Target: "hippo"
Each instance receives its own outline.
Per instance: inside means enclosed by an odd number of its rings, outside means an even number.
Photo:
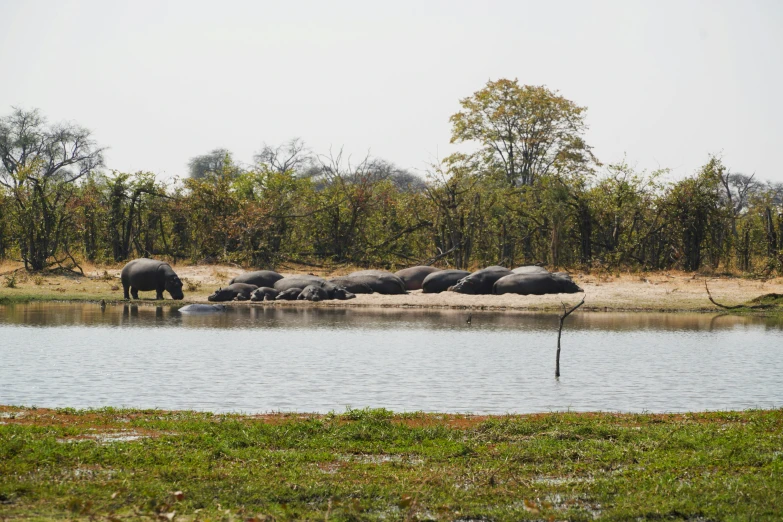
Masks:
[[[348,277],[337,277],[329,280],[329,282],[343,288],[349,292],[356,294],[370,294],[374,293],[373,289],[367,284]]]
[[[251,293],[250,301],[257,301],[274,300],[279,292],[273,288],[267,287],[259,287]]]
[[[124,266],[121,272],[121,279],[126,300],[130,300],[129,289],[133,299],[139,299],[138,292],[156,290],[156,300],[164,300],[163,291],[167,290],[173,299],[180,300],[184,298],[182,290],[183,283],[168,263],[146,258],[139,258],[131,261]]]
[[[514,293],[522,295],[538,295],[564,293],[571,293],[584,292],[567,275],[555,274],[550,274],[535,273],[531,274],[512,274],[501,278],[496,281],[493,288],[493,294],[499,294]]]
[[[405,285],[406,290],[410,291],[422,289],[423,280],[432,273],[440,271],[440,269],[429,266],[415,266],[409,268],[403,269],[394,273],[394,275],[401,279]]]
[[[470,272],[463,270],[456,270],[450,269],[448,270],[442,270],[429,275],[422,281],[422,289],[423,293],[440,293],[457,283],[461,279],[471,274]]]
[[[283,276],[276,272],[268,270],[247,272],[234,277],[228,284],[238,283],[242,283],[255,285],[258,287],[272,287],[275,282],[283,278]]]
[[[497,280],[505,276],[512,274],[512,271],[500,266],[493,266],[474,272],[460,280],[448,290],[460,293],[469,294],[491,294],[493,290],[493,286]]]
[[[190,304],[179,309],[178,312],[185,314],[196,314],[207,313],[224,312],[227,308],[223,305],[216,305],[194,304]]]
[[[346,277],[356,282],[367,284],[375,292],[382,294],[406,294],[405,285],[401,279],[389,272],[378,270],[365,270],[351,273]]]
[[[329,295],[327,291],[323,288],[319,286],[315,285],[309,285],[303,289],[297,298],[297,300],[306,300],[316,302],[329,299]]]
[[[278,293],[274,300],[297,300],[303,289],[301,288],[292,287]]]
[[[321,284],[326,283],[325,279],[317,276],[309,275],[299,274],[280,279],[273,284],[273,288],[279,292],[287,290],[291,288],[297,288],[301,289],[312,284]]]
[[[220,288],[207,298],[209,302],[219,302],[236,300],[241,301],[249,300],[253,291],[254,291],[258,288],[257,286],[243,283],[234,283],[224,288]]]
[[[355,294],[347,290],[343,287],[327,281],[321,277],[308,275],[293,275],[295,276],[286,277],[278,281],[274,285],[274,289],[278,291],[284,291],[291,288],[296,288],[301,289],[311,285],[319,286],[325,290],[328,295],[328,299],[334,299],[343,300],[355,298]]]
[[[516,268],[512,270],[512,273],[517,274],[523,274],[542,273],[544,274],[549,273],[547,269],[541,266],[535,265],[527,265],[521,266]]]

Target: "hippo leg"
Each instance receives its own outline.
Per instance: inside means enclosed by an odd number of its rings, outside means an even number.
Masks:
[[[126,300],[130,300],[129,289],[130,288],[129,285],[127,285],[123,284],[124,298]]]
[[[139,298],[138,293],[138,289],[133,287],[130,288],[131,296],[134,298],[132,299],[138,300]]]

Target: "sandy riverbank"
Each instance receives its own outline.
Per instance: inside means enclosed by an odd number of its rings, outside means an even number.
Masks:
[[[706,280],[714,298],[723,304],[740,304],[769,293],[783,294],[783,278],[753,279],[734,277],[720,277],[678,272],[603,274],[573,273],[572,278],[584,289],[586,298],[585,309],[601,310],[662,311],[698,310],[713,311],[718,309],[709,302],[705,288]],[[0,267],[0,302],[20,302],[34,300],[121,300],[123,296],[119,276],[120,268],[85,267],[85,277],[52,274],[44,275],[27,274],[22,270],[15,272],[15,288],[6,287],[7,278],[17,266],[6,264]],[[318,303],[296,302],[274,303],[284,306],[455,308],[534,310],[559,308],[562,302],[573,304],[581,300],[582,294],[566,294],[539,296],[501,295],[466,295],[449,292],[438,294],[423,294],[420,290],[404,295],[360,295],[350,301],[329,301]],[[186,283],[185,302],[205,302],[208,295],[221,285],[226,285],[231,278],[243,272],[240,268],[222,265],[179,265],[174,268]],[[305,267],[294,267],[288,270],[280,269],[281,274],[310,273],[327,277],[344,274],[352,269],[316,270]],[[143,300],[152,300],[153,292],[141,293]]]

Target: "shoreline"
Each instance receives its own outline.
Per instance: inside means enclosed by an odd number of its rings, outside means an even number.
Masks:
[[[232,306],[266,306],[344,308],[388,308],[417,310],[522,311],[539,312],[562,311],[562,305],[573,306],[585,296],[585,303],[580,310],[595,312],[656,312],[675,313],[684,312],[717,313],[727,312],[709,301],[705,286],[706,281],[714,299],[719,303],[727,305],[745,304],[766,295],[779,294],[770,301],[778,305],[765,310],[738,310],[743,313],[778,313],[783,310],[783,277],[757,279],[723,276],[709,276],[679,272],[651,272],[631,274],[572,273],[573,278],[585,293],[527,296],[513,294],[495,295],[471,295],[448,292],[428,295],[416,290],[402,295],[360,294],[354,299],[343,301],[330,300],[315,303],[306,301],[236,302],[223,303]],[[143,305],[174,306],[195,303],[207,303],[207,296],[244,270],[223,265],[185,265],[173,267],[185,284],[183,301],[172,301],[167,293],[163,301],[154,301],[152,292],[142,292],[140,300],[124,301],[119,277],[120,268],[106,269],[87,267],[84,276],[53,274],[28,274],[20,271],[16,273],[14,288],[7,287],[8,270],[0,270],[0,305],[40,302],[99,302]],[[341,275],[351,270],[316,271],[315,275],[330,277]],[[280,270],[283,275],[308,272],[304,266],[297,270]]]

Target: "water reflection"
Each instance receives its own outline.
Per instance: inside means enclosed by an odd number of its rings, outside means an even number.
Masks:
[[[550,330],[556,322],[556,313],[509,312],[384,308],[334,308],[250,305],[228,306],[224,312],[209,314],[180,314],[177,306],[126,303],[108,304],[32,303],[34,304],[0,306],[0,323],[33,326],[102,326],[216,328],[354,328],[395,329],[400,327],[425,329],[484,328],[507,330]],[[775,330],[783,330],[783,317],[751,317],[722,314],[678,313],[581,312],[568,317],[568,330],[596,330],[616,332],[646,330],[677,331],[709,331],[761,326]],[[469,313],[473,315],[469,326],[466,321]]]

